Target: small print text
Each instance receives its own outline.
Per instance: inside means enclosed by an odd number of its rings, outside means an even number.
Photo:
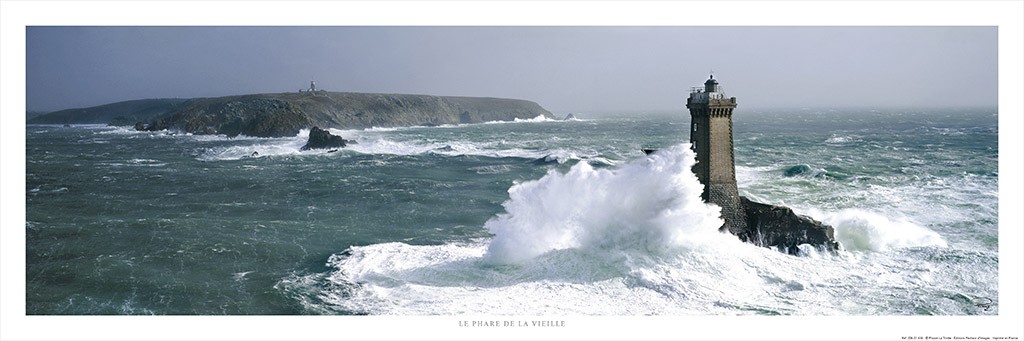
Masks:
[[[537,327],[565,327],[566,325],[565,320],[477,320],[469,321],[461,320],[457,322],[459,327]]]
[[[1006,337],[994,336],[904,336],[900,338],[903,340],[1018,340],[1018,337],[1010,336]]]

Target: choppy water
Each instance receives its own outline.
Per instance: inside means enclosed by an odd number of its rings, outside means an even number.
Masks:
[[[948,110],[842,110],[738,111],[734,118],[739,192],[763,202],[785,205],[833,225],[845,250],[833,255],[808,248],[800,258],[749,245],[715,231],[719,223],[716,208],[700,203],[697,180],[689,170],[694,158],[684,145],[688,117],[686,113],[581,115],[585,119],[333,132],[360,143],[339,151],[298,151],[306,136],[273,139],[175,135],[101,126],[28,126],[26,192],[27,314],[459,314],[528,315],[759,314],[836,315],[998,314],[998,132],[996,110]],[[662,150],[648,158],[639,148],[657,146]]]

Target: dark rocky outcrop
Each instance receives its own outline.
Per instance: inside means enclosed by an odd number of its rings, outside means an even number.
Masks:
[[[134,129],[140,131],[159,131],[168,129],[168,124],[166,120],[162,119],[158,119],[148,124],[141,122],[136,122],[134,125]]]
[[[306,144],[299,149],[301,150],[318,149],[341,148],[346,146],[346,145],[355,143],[355,141],[350,140],[346,140],[340,136],[333,135],[329,132],[318,127],[313,127],[310,131],[308,140]]]
[[[172,128],[195,134],[221,134],[231,137],[242,135],[257,137],[275,137],[294,136],[302,129],[309,128],[312,124],[307,114],[288,101],[264,95],[246,95],[229,97],[198,99],[166,119]]]
[[[746,229],[736,234],[741,240],[764,247],[776,247],[781,250],[795,255],[800,250],[796,247],[801,244],[809,244],[815,246],[823,246],[829,250],[839,250],[839,244],[835,241],[833,228],[806,216],[797,215],[791,208],[755,202],[741,196],[741,203],[744,208],[747,219]]]
[[[136,122],[142,122],[145,129],[160,127],[196,134],[223,134],[229,136],[279,137],[294,136],[301,130],[313,127],[345,129],[360,129],[374,127],[431,126],[449,124],[480,123],[490,121],[509,121],[543,116],[553,118],[552,114],[534,102],[514,99],[393,94],[349,93],[317,91],[297,93],[259,94],[183,100],[145,100],[122,102],[91,108],[65,110],[34,118],[29,123],[49,124],[80,123],[115,123],[129,126]]]
[[[562,119],[566,121],[575,120],[577,119],[575,115],[571,113],[564,118]]]

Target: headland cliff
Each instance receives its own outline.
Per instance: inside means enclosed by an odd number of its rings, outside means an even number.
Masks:
[[[121,102],[88,108],[63,110],[36,117],[27,122],[31,124],[90,124],[135,125],[136,129],[151,130],[171,129],[196,134],[221,134],[229,136],[279,137],[296,135],[300,130],[314,127],[345,129],[360,129],[374,127],[431,126],[450,124],[479,123],[490,121],[508,121],[533,118],[540,116],[554,118],[553,114],[534,102],[516,99],[393,94],[357,93],[316,91],[307,92],[241,95],[211,98],[179,99],[153,99]]]

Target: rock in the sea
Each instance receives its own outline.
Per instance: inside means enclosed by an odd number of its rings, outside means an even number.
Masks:
[[[809,244],[815,246],[823,246],[829,250],[839,250],[839,245],[834,238],[834,229],[830,226],[817,221],[809,217],[798,215],[790,208],[755,202],[741,196],[741,201],[747,217],[747,228],[736,235],[742,240],[759,246],[770,247],[776,247],[791,254],[797,254],[799,250],[797,246],[801,244]]]
[[[306,144],[299,149],[301,150],[339,148],[344,147],[348,144],[356,143],[351,140],[346,140],[340,136],[333,135],[329,132],[318,127],[313,127],[310,131],[308,140]]]
[[[567,115],[563,120],[567,121],[572,120],[578,119],[574,116],[575,115],[571,113]]]
[[[159,131],[167,129],[168,127],[166,120],[162,119],[158,119],[147,125],[141,122],[137,122],[134,126],[134,129],[140,131]]]

